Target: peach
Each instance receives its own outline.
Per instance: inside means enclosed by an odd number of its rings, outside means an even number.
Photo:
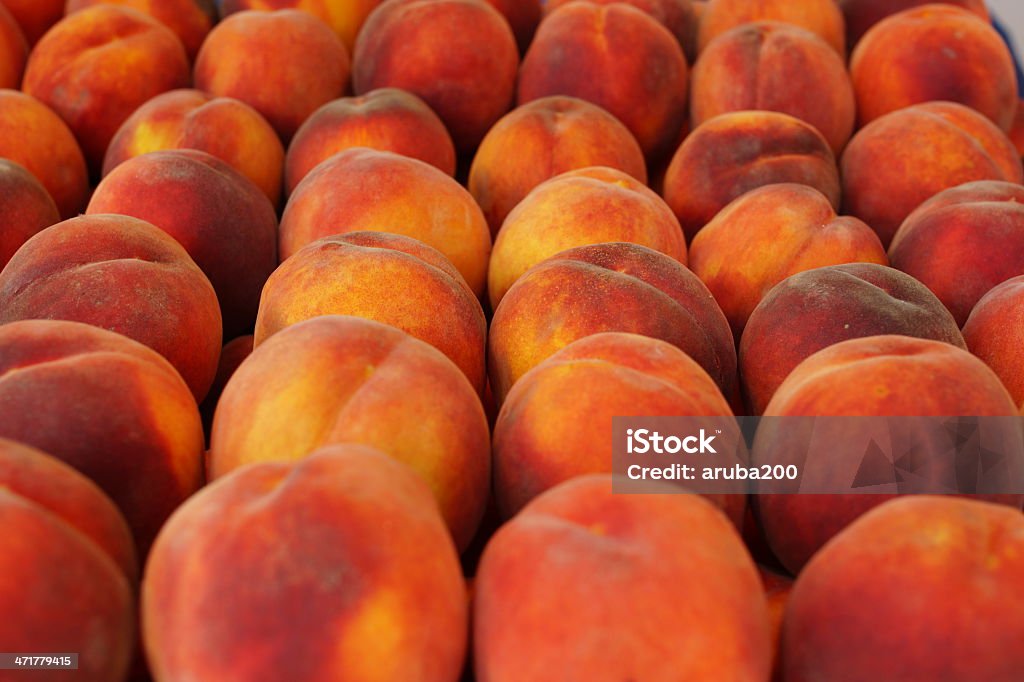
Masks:
[[[292,193],[281,220],[279,240],[279,257],[283,261],[307,243],[326,236],[357,231],[379,231],[399,234],[419,240],[443,253],[462,275],[476,296],[483,296],[491,247],[491,239],[485,218],[470,194],[454,180],[429,164],[393,153],[361,148],[353,148],[330,157],[308,174]]]
[[[984,0],[837,0],[844,16],[846,29],[847,44],[852,49],[869,29],[886,17],[910,8],[926,4],[940,3],[960,6],[972,12],[987,22],[990,18]]]
[[[0,3],[0,88],[9,88],[16,89],[20,86],[28,55],[28,44],[17,22],[4,6]]]
[[[0,231],[0,271],[4,267],[13,255],[24,242],[43,229],[60,221],[56,206],[47,191],[31,173],[15,162],[0,158],[0,213],[3,217],[3,227]]]
[[[659,196],[626,173],[608,167],[590,167],[563,173],[537,186],[507,217],[495,241],[488,272],[488,286],[491,305],[495,308],[512,285],[532,267],[549,257],[570,248],[607,242],[628,242],[646,246],[685,264],[687,259],[685,240],[678,222],[669,208]]]
[[[211,282],[219,302],[225,337],[230,338],[250,331],[255,321],[262,288],[277,263],[277,219],[272,204],[258,188],[229,165],[206,153],[192,150],[156,151],[130,159],[113,170],[97,187],[87,209],[86,214],[118,214],[135,217],[157,226],[180,243]]]
[[[42,508],[86,538],[104,553],[123,573],[129,584],[133,586],[137,583],[139,570],[134,542],[126,522],[115,504],[95,483],[67,464],[32,447],[0,437],[0,490]]]
[[[66,15],[101,4],[118,5],[131,8],[152,17],[172,30],[181,41],[190,60],[194,59],[200,47],[211,28],[216,16],[211,4],[208,9],[203,7],[201,2],[194,0],[67,0]]]
[[[750,110],[768,110],[789,114],[814,126],[825,137],[835,155],[840,153],[853,132],[856,112],[853,87],[847,73],[845,61],[825,41],[806,29],[775,21],[762,21],[742,25],[721,34],[707,45],[694,66],[690,89],[691,124],[697,126],[720,114]]]
[[[216,406],[227,382],[245,359],[252,353],[254,346],[254,335],[245,335],[233,339],[224,345],[221,352],[217,372],[210,389],[199,407],[203,422],[205,434],[209,435]]]
[[[696,37],[698,21],[697,13],[692,0],[587,0],[595,4],[607,4],[624,1],[651,15],[666,27],[676,38],[683,48],[689,62],[693,61],[696,57]],[[545,16],[559,7],[575,0],[547,0],[544,9]]]
[[[938,193],[910,214],[896,233],[889,251],[893,265],[919,280],[931,289],[953,314],[958,324],[963,325],[979,299],[1001,282],[1024,273],[1024,187],[1017,183],[987,181],[963,184]]]
[[[241,365],[225,386],[214,418],[209,459],[209,475],[215,479],[251,462],[300,460],[322,445],[349,442],[373,446],[415,469],[429,484],[459,548],[467,546],[482,516],[488,494],[490,471],[488,426],[479,398],[462,372],[437,349],[393,327],[369,320],[345,316],[321,316],[290,326],[263,342]]]
[[[493,443],[494,489],[497,509],[502,518],[510,518],[537,495],[571,478],[592,473],[613,473],[612,418],[627,416],[731,416],[731,410],[719,386],[704,368],[678,347],[652,337],[620,332],[605,332],[583,337],[559,350],[524,375],[509,392],[495,424]],[[735,526],[740,527],[745,511],[745,496],[732,495],[720,500]]]
[[[360,29],[368,16],[384,0],[222,0],[219,4],[220,13],[222,17],[245,10],[266,10],[297,9],[307,12],[325,22],[339,37],[350,54],[354,48],[355,42]]]
[[[22,165],[41,182],[57,206],[62,218],[66,219],[77,215],[85,206],[89,190],[88,174],[84,157],[71,131],[57,114],[34,98],[17,91],[0,89],[0,156]]]
[[[893,500],[860,518],[817,555],[796,580],[785,617],[782,636],[785,679],[794,681],[853,679],[914,679],[959,682],[1015,679],[1024,665],[1024,625],[1018,605],[1024,602],[1024,517],[1017,511],[981,502],[947,497],[929,496]]]
[[[587,2],[572,2],[554,11],[542,22],[521,66],[518,87],[518,104],[553,95],[568,95],[589,101],[606,109],[624,123],[636,138],[649,161],[656,161],[668,154],[686,117],[688,66],[681,47],[673,35],[652,16],[628,4],[597,5]],[[656,62],[658,69],[649,68]]]
[[[276,208],[280,202],[285,152],[282,144],[273,128],[256,110],[241,101],[224,97],[215,97],[197,90],[183,89],[164,93],[143,104],[120,127],[108,146],[103,165],[104,177],[128,159],[151,152],[178,149],[194,149],[208,153],[227,163],[257,185]]]
[[[316,316],[334,314],[367,318],[396,327],[442,351],[463,372],[478,394],[483,394],[486,379],[485,352],[487,324],[481,305],[460,274],[440,252],[412,238],[380,232],[355,232],[320,239],[300,249],[274,272],[264,287],[256,323],[254,343],[257,347],[285,327]]]
[[[35,320],[0,325],[0,404],[19,405],[19,409],[0,411],[0,436],[25,443],[63,460],[97,483],[121,509],[132,531],[140,556],[144,558],[156,533],[169,514],[201,485],[203,438],[198,409],[190,391],[174,368],[156,352],[119,334],[75,322]]]
[[[690,240],[729,203],[749,191],[769,184],[786,183],[804,184],[813,187],[826,196],[836,210],[840,204],[840,181],[836,160],[825,139],[813,126],[786,114],[763,111],[744,111],[723,114],[705,122],[693,130],[680,145],[666,171],[663,186],[663,195]]]
[[[623,242],[592,245],[566,250],[532,268],[513,286],[494,312],[488,342],[489,377],[499,405],[512,387],[526,372],[571,342],[594,333],[606,331],[632,332],[658,338],[679,347],[704,368],[726,396],[731,396],[736,380],[735,351],[726,319],[703,283],[679,262],[643,246]]]
[[[535,499],[493,537],[484,552],[477,577],[473,613],[474,669],[479,682],[498,682],[546,679],[602,681],[640,680],[767,680],[771,669],[769,620],[764,593],[756,568],[728,520],[709,503],[693,495],[612,495],[612,477],[594,474],[569,481]]]
[[[286,192],[290,194],[304,177],[317,165],[337,153],[353,147],[363,147],[392,152],[421,160],[451,176],[455,176],[456,162],[454,143],[440,119],[422,100],[410,93],[393,88],[382,88],[358,97],[341,98],[325,104],[310,116],[297,132],[289,146],[285,168]]]
[[[103,4],[75,13],[63,19],[40,40],[30,55],[25,73],[23,90],[28,94],[39,99],[62,117],[78,140],[92,173],[98,176],[107,146],[120,126],[136,108],[156,95],[189,84],[189,63],[181,43],[171,30],[149,16],[128,8]]]
[[[702,52],[716,37],[742,24],[759,21],[777,21],[795,25],[817,34],[841,56],[846,55],[844,18],[835,0],[761,0],[754,2],[747,0],[709,0],[701,14],[698,31],[698,51]]]
[[[537,99],[518,107],[496,123],[483,139],[470,167],[467,186],[486,216],[492,235],[496,234],[510,211],[535,187],[544,181],[566,171],[593,166],[606,166],[623,171],[642,183],[647,183],[647,173],[643,153],[635,139],[625,126],[602,108],[580,99],[562,96],[553,96]]]
[[[868,263],[855,263],[819,268],[795,274],[773,287],[753,311],[744,330],[739,348],[740,373],[747,402],[753,414],[760,415],[778,388],[792,370],[813,353],[848,339],[887,334],[897,334],[940,341],[964,348],[966,344],[956,321],[935,295],[917,280],[895,269]]]
[[[1024,275],[1008,280],[997,286],[982,297],[973,309],[963,328],[964,337],[971,352],[993,369],[1008,389],[1015,402],[1024,410],[1024,356],[1020,353],[1024,345]]]
[[[187,502],[172,518],[157,540],[147,568],[142,596],[142,624],[147,654],[156,679],[214,679],[226,682],[275,682],[284,679],[446,682],[457,679],[464,662],[468,627],[468,609],[457,554],[426,484],[407,467],[369,447],[348,444],[324,448],[299,463],[260,463],[216,482]]]
[[[214,287],[175,239],[145,221],[117,215],[91,215],[64,221],[29,238],[0,274],[0,324],[29,319],[53,319],[79,321],[123,334],[159,352],[179,371],[198,401],[205,395],[214,376],[221,344],[221,319]]]
[[[852,138],[841,159],[844,210],[868,223],[888,246],[901,223],[923,202],[941,191],[964,183],[981,180],[1000,180],[1017,183],[1024,182],[1021,158],[1007,136],[985,117],[962,105],[948,102],[933,102],[909,107],[884,116],[865,126]]]
[[[354,50],[353,85],[358,95],[383,87],[392,87],[409,91],[424,100],[444,122],[460,154],[471,155],[487,131],[512,105],[515,88],[518,53],[515,38],[507,21],[489,4],[480,0],[389,0],[371,14],[359,35]]]
[[[508,22],[514,34],[520,53],[524,53],[530,44],[542,15],[542,8],[543,0],[484,0],[499,11]],[[550,4],[549,1],[544,7]]]
[[[322,105],[344,94],[349,80],[351,65],[345,46],[326,24],[308,13],[299,10],[257,11],[250,10],[230,15],[213,28],[196,57],[194,72],[195,87],[215,96],[238,99],[251,106],[266,118],[286,144],[305,120]]]
[[[40,37],[64,16],[65,6],[65,0],[0,0],[0,5],[3,5],[19,25],[25,38],[30,46],[34,45]]]
[[[0,522],[5,530],[0,545],[0,607],[6,616],[0,623],[0,640],[13,651],[41,655],[80,651],[78,669],[65,673],[52,671],[40,675],[47,679],[73,679],[85,682],[106,682],[126,679],[132,655],[135,629],[135,601],[132,587],[117,565],[90,539],[65,520],[39,505],[0,487]],[[5,678],[32,677],[32,673],[5,672]]]
[[[983,362],[962,349],[943,342],[896,335],[885,335],[854,339],[835,344],[808,357],[789,374],[765,409],[765,417],[789,417],[789,425],[776,420],[760,427],[751,453],[754,464],[795,464],[831,489],[850,485],[862,470],[873,476],[870,464],[865,464],[865,448],[872,426],[868,420],[821,420],[814,426],[818,442],[827,443],[827,468],[809,459],[816,453],[807,447],[796,418],[829,416],[858,417],[943,417],[952,416],[997,417],[1017,415],[1017,408],[995,374]],[[819,549],[862,514],[890,499],[897,488],[876,488],[876,494],[799,495],[783,494],[753,496],[759,518],[773,552],[788,569],[796,574]],[[885,421],[887,434],[882,442],[921,438],[922,448],[916,451],[929,461],[913,470],[914,479],[930,479],[932,468],[952,469],[954,464],[943,459],[970,455],[970,451],[932,443],[935,436],[927,424]],[[999,495],[989,498],[1020,509],[1024,495]],[[1009,419],[1002,424],[1020,442],[1020,425]],[[1010,461],[1010,477],[1019,475],[1019,464]],[[889,475],[893,477],[897,464],[890,463]],[[990,422],[986,429],[1001,430]],[[883,451],[880,456],[891,462]]]
[[[743,195],[728,205],[695,236],[690,249],[690,266],[709,288],[728,319],[737,341],[754,309],[772,287],[793,274],[819,267],[855,262],[888,264],[885,252],[874,232],[860,220],[846,216],[837,216],[827,197],[811,187],[794,184],[776,184],[762,187]]]
[[[941,100],[961,103],[985,115],[1006,132],[1011,128],[1017,105],[1017,86],[1014,62],[1006,43],[987,21],[964,9],[951,5],[932,4],[900,12],[882,20],[866,33],[851,55],[850,73],[856,95],[859,125],[864,125],[886,114],[918,103]]]

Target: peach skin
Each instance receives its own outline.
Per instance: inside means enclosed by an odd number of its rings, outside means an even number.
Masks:
[[[680,262],[640,245],[621,242],[589,245],[563,251],[530,269],[507,293],[493,315],[488,342],[488,359],[491,387],[500,405],[514,383],[530,369],[571,342],[598,332],[617,331],[636,333],[664,340],[682,349],[709,373],[724,395],[731,396],[736,382],[735,350],[726,318],[703,283]]]
[[[825,139],[813,126],[787,114],[763,111],[746,111],[722,114],[696,127],[680,145],[666,171],[661,192],[677,217],[689,241],[729,203],[747,192],[769,184],[794,183],[810,186],[823,193],[837,211],[840,205],[840,181],[836,160]]]
[[[464,664],[468,635],[468,606],[457,554],[427,485],[412,470],[370,447],[348,444],[323,448],[301,462],[256,464],[217,481],[185,503],[162,530],[147,566],[142,595],[142,626],[147,654],[156,680],[215,679],[224,682],[279,682],[286,679],[343,680],[351,682],[449,682],[457,679]]]
[[[108,175],[120,164],[130,159],[150,152],[181,149],[193,149],[211,154],[233,167],[259,187],[276,209],[280,203],[285,152],[283,145],[272,127],[255,109],[236,99],[212,96],[197,90],[183,89],[164,93],[143,104],[128,118],[113,137],[104,158],[103,175]]]
[[[130,8],[104,4],[73,13],[63,19],[40,40],[30,55],[25,73],[23,91],[50,107],[63,118],[78,140],[93,175],[98,177],[107,147],[117,130],[136,108],[156,95],[177,88],[188,87],[190,80],[189,63],[181,42],[173,32],[155,19]]]
[[[563,172],[593,166],[605,166],[623,171],[643,184],[647,183],[647,172],[643,152],[629,130],[611,114],[596,105],[574,97],[552,96],[534,100],[518,107],[498,121],[483,139],[470,167],[467,186],[486,216],[492,235],[496,235],[509,213],[537,185]]]
[[[604,167],[590,167],[563,173],[537,186],[507,217],[495,241],[488,269],[488,288],[492,308],[496,308],[507,291],[527,270],[549,257],[570,248],[608,242],[629,242],[649,247],[685,264],[687,259],[685,242],[678,222],[663,200],[640,182],[620,171]]]
[[[290,194],[304,177],[317,165],[337,153],[353,147],[363,147],[396,153],[426,162],[450,176],[455,176],[456,158],[454,145],[442,121],[421,99],[410,93],[394,88],[381,88],[360,96],[337,99],[322,106],[304,122],[289,145],[285,169],[286,192]]]
[[[480,298],[484,293],[492,241],[484,215],[467,190],[441,171],[423,162],[393,153],[361,148],[352,148],[334,155],[313,169],[292,193],[281,220],[279,238],[279,259],[285,260],[306,244],[322,237],[357,231],[378,231],[404,235],[419,240],[443,253],[459,271],[475,294]],[[366,187],[375,187],[374,193],[367,192]]]
[[[394,327],[357,317],[325,315],[294,324],[267,339],[242,363],[226,385],[214,416],[209,461],[210,478],[218,479],[249,463],[299,460],[323,445],[351,442],[372,446],[412,467],[430,486],[459,549],[466,547],[479,524],[489,492],[490,468],[489,429],[480,399],[463,373],[442,352]]]
[[[738,342],[750,315],[767,292],[788,276],[818,267],[854,262],[889,264],[879,239],[868,226],[855,218],[837,215],[826,197],[813,188],[794,184],[776,184],[759,188],[741,196],[723,209],[694,238],[690,252],[690,267],[707,285],[728,319]]]

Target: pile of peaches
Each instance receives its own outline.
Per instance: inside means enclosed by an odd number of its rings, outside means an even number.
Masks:
[[[360,0],[0,0],[0,653],[78,654],[78,670],[0,670],[0,680],[98,682],[458,682],[1019,682],[1024,679],[1024,495],[771,495],[613,494],[613,416],[1019,416],[1024,405],[1024,123],[1011,53],[980,0]]]

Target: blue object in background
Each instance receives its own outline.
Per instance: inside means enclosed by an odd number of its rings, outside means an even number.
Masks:
[[[1009,48],[1014,60],[1016,72],[1018,89],[1018,98],[1024,86],[1024,70],[1022,70],[1021,60],[1013,40],[1009,31],[998,20],[993,14],[992,17],[992,23],[995,29],[998,31]]]

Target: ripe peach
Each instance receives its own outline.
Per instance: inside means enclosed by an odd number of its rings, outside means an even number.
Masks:
[[[422,98],[438,115],[445,124],[460,154],[471,154],[490,127],[509,109],[514,97],[518,52],[514,36],[508,23],[496,9],[481,0],[389,0],[371,14],[360,33],[355,46],[353,80],[355,92],[360,95],[385,86],[406,90]]]
[[[19,25],[25,38],[30,46],[35,45],[39,38],[64,16],[65,6],[65,0],[0,0],[0,5],[4,6]]]
[[[948,102],[933,102],[913,106],[886,115],[866,125],[852,138],[841,159],[844,211],[868,223],[880,236],[884,245],[888,245],[897,229],[910,213],[924,201],[945,189],[976,180],[1001,180],[1018,183],[1024,182],[1021,158],[1006,135],[982,115],[962,105]]]
[[[694,66],[690,89],[691,124],[697,126],[720,114],[737,111],[768,110],[789,114],[810,124],[823,134],[835,155],[840,153],[853,132],[856,114],[854,94],[844,60],[825,41],[806,29],[775,21],[762,21],[742,25],[721,34],[707,45]]]
[[[267,10],[296,9],[304,11],[318,18],[328,25],[338,36],[344,44],[349,54],[352,52],[360,29],[368,16],[384,0],[222,0],[219,4],[220,13],[222,17],[245,10]]]
[[[345,316],[321,316],[290,326],[265,341],[245,360],[227,383],[215,414],[211,438],[209,469],[211,478],[219,478],[248,463],[278,460],[299,460],[325,444],[349,442],[373,446],[414,468],[429,483],[458,547],[468,544],[482,516],[488,494],[490,471],[488,427],[478,395],[460,370],[437,349],[393,327],[369,320]]]
[[[51,671],[42,675],[51,679],[72,678],[86,682],[101,682],[126,679],[133,651],[135,603],[132,587],[117,565],[89,538],[63,519],[44,508],[0,487],[0,523],[5,529],[0,544],[0,607],[5,615],[0,624],[0,636],[6,648],[27,653],[81,652],[78,668],[67,675]],[[9,679],[34,675],[7,671],[4,676]]]
[[[72,133],[57,114],[34,98],[17,91],[0,89],[0,156],[22,165],[42,183],[56,204],[62,218],[67,219],[77,215],[85,206],[89,189],[88,174],[84,157]]]
[[[1017,104],[1017,85],[1013,59],[1006,44],[989,22],[966,10],[952,5],[932,4],[899,12],[881,21],[865,34],[851,55],[850,72],[857,100],[858,120],[862,126],[888,113],[922,102],[941,100],[961,103],[985,115],[1004,131],[1010,130]]]
[[[1019,511],[981,502],[947,497],[926,497],[896,499],[863,516],[826,546],[801,573],[792,591],[783,626],[783,660],[786,681],[857,679],[895,680],[899,678],[959,682],[1014,680],[1024,666],[1024,625],[1018,605],[1024,601],[1024,518]]]
[[[835,0],[760,0],[754,3],[747,0],[709,0],[702,11],[698,31],[698,49],[701,53],[713,39],[731,29],[744,24],[757,21],[778,21],[795,25],[814,32],[830,44],[839,55],[844,56],[846,51],[843,16]]]
[[[274,12],[244,11],[227,17],[212,30],[197,56],[194,71],[195,87],[216,96],[236,98],[250,105],[266,118],[286,144],[305,120],[322,105],[344,94],[350,77],[350,59],[344,45],[326,24],[308,13],[296,10],[279,10]],[[254,68],[253,58],[259,56],[259,68]]]
[[[544,181],[566,171],[593,166],[606,166],[623,171],[642,183],[647,183],[647,173],[643,153],[629,130],[613,116],[600,107],[573,97],[554,96],[537,99],[518,107],[497,122],[482,140],[469,172],[468,187],[486,216],[492,235],[496,234],[510,211],[535,187]]]
[[[988,181],[964,184],[941,192],[919,206],[904,222],[894,237],[890,250],[890,257],[894,266],[918,279],[931,289],[953,314],[959,324],[964,324],[978,300],[999,283],[1024,273],[1024,187],[1016,183]]]
[[[963,327],[963,333],[970,351],[988,364],[1002,380],[1016,403],[1024,410],[1024,356],[1020,353],[1024,345],[1024,275],[1008,280],[997,286],[983,296],[975,306]]]
[[[285,170],[286,192],[290,194],[304,177],[316,166],[336,153],[354,147],[363,147],[392,152],[418,159],[434,166],[450,176],[455,176],[456,162],[454,143],[440,119],[421,99],[410,93],[392,87],[370,91],[363,96],[342,98],[325,104],[310,116],[297,132],[288,149]]]
[[[688,66],[681,47],[672,34],[652,16],[628,4],[597,5],[586,2],[574,2],[557,9],[542,22],[521,66],[518,87],[518,104],[553,95],[568,95],[589,101],[606,109],[622,121],[636,138],[649,161],[655,161],[668,154],[686,117]],[[649,68],[656,62],[658,69]]]
[[[32,320],[0,325],[0,404],[19,405],[19,409],[0,410],[0,437],[21,441],[63,460],[96,482],[122,510],[131,530],[141,557],[145,556],[155,535],[167,516],[201,485],[202,429],[194,397],[173,367],[156,352],[121,335],[84,324],[64,321]]]
[[[670,209],[659,196],[626,173],[606,167],[590,167],[564,173],[538,185],[507,217],[496,239],[488,270],[488,287],[491,304],[495,308],[512,285],[532,267],[549,257],[573,247],[610,242],[629,242],[649,247],[685,264],[687,258],[685,241],[679,225]]]
[[[35,177],[20,165],[0,157],[0,213],[3,217],[3,226],[0,230],[0,271],[4,267],[16,251],[31,237],[43,229],[60,221],[56,206],[48,193]]]
[[[777,184],[762,187],[747,193],[728,205],[695,236],[690,249],[690,267],[706,284],[723,310],[738,341],[751,313],[771,288],[791,275],[818,267],[854,262],[887,264],[886,254],[877,237],[868,226],[855,218],[837,215],[826,197],[813,188],[795,184]]]
[[[274,682],[294,678],[402,682],[445,682],[457,679],[464,662],[468,627],[468,609],[457,554],[427,487],[412,470],[371,448],[350,444],[324,448],[299,463],[260,463],[218,481],[189,500],[170,520],[157,541],[146,570],[142,599],[142,624],[147,655],[157,680],[192,678],[239,682]]]
[[[744,330],[739,349],[739,360],[745,397],[753,414],[760,415],[782,382],[799,363],[817,351],[848,339],[887,334],[898,334],[941,341],[963,348],[966,344],[956,321],[935,295],[917,280],[895,269],[869,263],[854,263],[813,269],[793,275],[772,288],[753,311]]]
[[[460,272],[476,296],[483,296],[491,247],[491,239],[484,216],[470,194],[454,180],[429,164],[393,153],[360,148],[353,148],[330,157],[308,174],[292,193],[281,220],[279,240],[279,258],[283,261],[307,243],[326,236],[357,231],[379,231],[405,235],[419,240],[443,253]]]
[[[542,0],[484,0],[499,11],[509,23],[515,37],[520,53],[524,53],[530,44],[542,15]],[[549,1],[545,7],[551,3]]]
[[[837,0],[845,18],[847,44],[852,50],[865,33],[873,26],[886,17],[910,8],[926,4],[940,3],[959,6],[969,10],[987,22],[990,18],[984,0]]]
[[[152,17],[172,30],[182,42],[190,61],[194,59],[201,45],[209,32],[216,16],[211,12],[205,11],[201,3],[194,0],[67,0],[66,14],[69,15],[80,10],[102,4],[117,5],[131,8]]]
[[[0,437],[0,490],[38,506],[69,526],[93,543],[122,571],[129,584],[137,585],[139,570],[134,542],[127,524],[115,504],[93,481],[60,460],[32,447]]]
[[[789,425],[777,421],[771,429],[760,428],[751,454],[755,464],[795,464],[803,471],[813,471],[826,486],[848,485],[865,465],[866,433],[871,427],[865,420],[824,420],[814,426],[818,442],[827,443],[827,468],[814,463],[815,450],[808,450],[795,418],[817,416],[943,417],[952,416],[1015,416],[1017,408],[993,371],[967,351],[944,342],[893,335],[857,338],[836,344],[809,356],[789,374],[765,409],[765,417],[790,417]],[[794,575],[827,542],[858,517],[891,498],[891,494],[763,495],[753,496],[764,532],[776,556]],[[947,471],[954,464],[940,460],[960,452],[940,445],[928,450],[928,440],[919,453]],[[908,421],[902,426],[891,426],[888,438],[905,440],[916,437],[915,425]],[[990,498],[1020,509],[1024,495],[1003,495]],[[918,467],[912,475],[927,480],[934,468]],[[1015,438],[1020,438],[1019,427],[1007,421],[1005,427],[1015,429]],[[920,428],[920,438],[931,438],[926,425]],[[1009,455],[1019,459],[1020,451]]]
[[[107,149],[103,166],[104,177],[128,159],[151,152],[178,149],[194,149],[211,154],[230,165],[258,186],[276,208],[280,203],[284,158],[284,148],[274,129],[256,110],[239,100],[212,96],[197,90],[183,89],[165,93],[154,98],[137,109],[118,130]]]
[[[284,262],[267,281],[260,303],[254,342],[257,347],[272,335],[293,324],[316,316],[334,314],[362,317],[394,326],[442,351],[463,372],[478,394],[483,394],[486,379],[485,352],[487,325],[481,305],[460,274],[440,252],[412,238],[380,232],[354,232],[320,239],[305,246]]]
[[[595,4],[610,4],[617,1],[632,5],[651,15],[668,29],[672,33],[683,48],[690,64],[696,57],[696,37],[698,22],[697,12],[691,0],[587,0]],[[547,0],[544,9],[545,15],[549,14],[559,7],[576,0]]]
[[[494,312],[488,342],[488,360],[492,387],[500,405],[514,383],[530,369],[576,339],[604,331],[632,332],[661,339],[681,348],[708,372],[726,396],[731,396],[735,383],[735,350],[724,315],[703,283],[679,262],[643,246],[621,242],[591,245],[563,251],[531,269],[513,286]]]
[[[764,592],[754,564],[728,520],[709,503],[693,495],[613,495],[611,476],[593,475],[573,479],[539,497],[497,532],[485,549],[476,580],[473,614],[474,668],[479,682],[510,682],[531,679],[586,680],[596,682],[627,680],[767,680],[771,667],[771,644]]]
[[[35,235],[24,244],[0,274],[0,324],[29,319],[54,319],[80,321],[123,334],[159,352],[179,371],[198,401],[204,396],[214,376],[221,344],[221,320],[216,295],[209,281],[175,239],[145,221],[119,215],[91,215],[65,221]]]
[[[840,181],[836,160],[826,141],[814,127],[787,114],[763,111],[745,111],[723,114],[703,123],[687,136],[674,155],[664,177],[663,195],[680,222],[689,241],[729,203],[749,191],[769,184],[784,183],[804,184],[819,190],[838,211],[840,203]]]
[[[7,88],[16,89],[20,86],[28,55],[28,44],[17,22],[4,6],[0,3],[0,88]]]
[[[503,519],[513,516],[532,499],[561,482],[589,473],[613,473],[612,418],[626,416],[731,416],[731,410],[718,385],[705,370],[686,353],[671,344],[648,336],[619,332],[601,332],[577,339],[538,364],[511,389],[495,423],[493,443],[494,488],[497,510]],[[744,517],[746,502],[744,495],[718,496],[717,500],[738,529]]]
[[[50,107],[63,118],[77,138],[92,173],[98,176],[108,144],[121,125],[134,110],[157,94],[189,85],[189,63],[181,43],[171,30],[149,16],[128,8],[103,4],[75,13],[63,19],[40,40],[30,55],[25,73],[23,90]]]
[[[87,209],[87,214],[118,214],[135,217],[157,226],[180,243],[211,282],[219,301],[225,337],[230,338],[250,331],[256,318],[262,288],[277,263],[277,219],[272,205],[257,187],[227,164],[206,153],[192,150],[156,151],[130,159],[113,170],[97,187]]]

